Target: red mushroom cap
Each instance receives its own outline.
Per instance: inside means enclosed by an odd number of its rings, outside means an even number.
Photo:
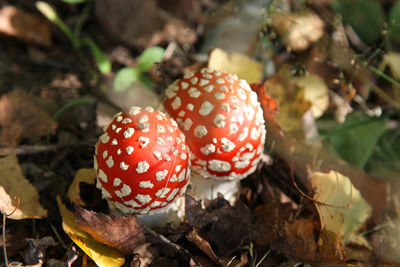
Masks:
[[[227,179],[242,179],[254,171],[262,155],[265,138],[265,128],[263,114],[255,92],[253,92],[245,80],[240,80],[236,75],[232,75],[225,72],[203,69],[199,72],[194,72],[186,74],[183,79],[179,79],[166,89],[166,98],[164,106],[170,116],[176,120],[186,137],[186,141],[191,151],[191,158],[192,170],[206,178]]]
[[[118,113],[100,137],[96,146],[95,161],[95,167],[97,174],[98,187],[102,190],[103,197],[124,213],[134,213],[143,214],[162,209],[172,202],[184,191],[189,179],[189,161],[188,148],[185,142],[185,138],[175,121],[167,117],[163,113],[155,111],[150,107],[143,109],[133,106],[129,113]]]

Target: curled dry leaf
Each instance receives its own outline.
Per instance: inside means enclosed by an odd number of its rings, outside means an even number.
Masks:
[[[342,263],[345,258],[344,246],[335,233],[324,230],[321,231],[318,223],[309,218],[300,218],[293,221],[288,221],[288,218],[293,218],[293,214],[297,212],[291,208],[290,204],[273,202],[257,207],[256,212],[258,216],[258,223],[261,229],[255,243],[259,245],[269,245],[274,249],[298,261],[307,262],[311,262],[315,264],[328,263]]]
[[[217,48],[212,51],[209,57],[208,68],[215,70],[225,71],[229,73],[235,74],[241,79],[245,79],[249,83],[256,83],[261,82],[263,66],[262,63],[256,61],[244,54],[240,53],[233,53],[230,55],[222,49]]]
[[[50,26],[48,22],[43,18],[37,16],[37,15],[28,13],[13,6],[5,5],[0,10],[0,34],[6,35],[14,37],[26,42],[30,42],[48,47],[51,45]]]
[[[116,249],[99,242],[91,238],[88,233],[80,229],[76,222],[76,217],[73,212],[69,211],[58,196],[57,201],[63,222],[62,225],[64,230],[69,237],[100,267],[119,267],[124,264],[125,260],[122,253]]]
[[[206,209],[201,209],[201,203],[186,194],[186,200],[185,207],[187,219],[189,225],[200,230],[204,233],[204,239],[206,239],[216,247],[214,253],[218,256],[223,257],[240,247],[244,243],[249,242],[254,236],[256,229],[252,222],[252,215],[245,205],[240,202],[239,201],[235,207],[230,206],[229,202],[223,198],[223,197],[220,193],[218,198],[210,202]]]
[[[97,241],[117,249],[121,252],[128,255],[133,253],[136,247],[144,243],[145,241],[143,226],[139,224],[137,218],[132,215],[124,216],[112,216],[87,210],[78,206],[75,209],[75,214],[77,218],[76,222],[80,230],[81,229],[88,233],[91,237]]]
[[[191,242],[193,243],[202,251],[212,260],[216,263],[219,263],[218,257],[215,254],[211,247],[210,243],[199,235],[198,231],[195,227],[187,236],[187,239]]]
[[[39,202],[39,195],[34,187],[24,176],[15,154],[12,154],[8,156],[0,159],[0,209],[2,213],[11,214],[8,218],[14,219],[43,218],[47,216],[47,211],[43,208]],[[17,197],[20,199],[20,203],[13,197]]]
[[[67,194],[71,202],[77,204],[81,206],[85,206],[86,204],[82,199],[80,195],[80,183],[83,182],[89,184],[95,184],[96,178],[96,173],[94,169],[90,168],[83,168],[79,170],[78,171],[75,177],[68,190]]]
[[[273,15],[271,19],[271,24],[282,38],[284,43],[291,49],[294,51],[302,51],[306,49],[314,42],[318,41],[323,35],[324,22],[314,13],[310,11],[306,11],[301,13],[278,13]]]
[[[321,221],[321,228],[335,233],[344,241],[349,241],[366,221],[372,215],[372,208],[364,199],[361,195],[359,190],[354,187],[349,178],[335,171],[331,171],[328,173],[315,172],[310,180],[311,183],[314,189],[314,203]]]

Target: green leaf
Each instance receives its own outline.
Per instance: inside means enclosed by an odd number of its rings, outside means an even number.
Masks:
[[[104,74],[112,72],[111,71],[111,63],[107,58],[106,56],[100,48],[93,40],[89,39],[84,39],[84,43],[89,47],[93,55],[98,66],[99,71]]]
[[[151,89],[153,89],[155,85],[154,84],[152,80],[146,75],[144,75],[141,73],[138,78],[139,81],[148,88]]]
[[[159,62],[162,61],[163,55],[165,50],[163,48],[156,46],[145,49],[139,57],[138,66],[138,70],[141,72],[145,72],[149,70],[153,65],[155,62]]]
[[[84,3],[87,1],[85,0],[60,0],[63,2],[69,4],[79,4]]]
[[[389,14],[388,23],[389,34],[390,38],[398,42],[400,42],[400,1],[397,1],[392,7]]]
[[[122,92],[128,89],[133,83],[138,81],[138,79],[140,72],[135,68],[130,67],[126,67],[119,70],[114,80],[114,91],[117,92]]]
[[[334,11],[339,13],[342,15],[344,24],[350,24],[361,39],[368,45],[372,44],[379,39],[385,20],[385,15],[381,5],[378,1],[372,0],[337,0],[332,3],[332,7]]]
[[[391,130],[384,133],[379,140],[377,145],[374,150],[365,167],[366,171],[372,175],[377,178],[386,180],[395,179],[399,179],[400,169],[400,129]]]
[[[54,22],[58,20],[58,16],[55,10],[47,3],[43,1],[37,1],[35,4],[36,8],[49,20],[52,22]]]
[[[363,168],[373,152],[378,141],[381,136],[386,130],[386,124],[387,120],[382,118],[372,118],[360,112],[353,112],[347,117],[345,122],[332,131],[328,133],[324,136],[332,149],[336,154],[344,160],[361,168]]]

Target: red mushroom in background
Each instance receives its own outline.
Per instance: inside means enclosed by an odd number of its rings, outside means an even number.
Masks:
[[[202,69],[201,71],[189,73],[169,86],[166,91],[166,99],[164,103],[164,107],[171,117],[176,120],[186,137],[186,141],[191,151],[191,170],[197,175],[192,175],[192,182],[195,192],[198,187],[200,195],[210,199],[215,198],[218,191],[225,195],[237,187],[237,181],[254,172],[263,152],[266,131],[264,123],[263,113],[255,93],[251,89],[245,80],[240,80],[237,76],[220,71],[215,71],[208,69]],[[222,181],[232,180],[228,188],[228,192],[224,192]],[[204,193],[203,187],[209,187],[210,182],[213,187]],[[215,179],[206,181],[197,176]]]
[[[103,197],[109,202],[110,207],[114,207],[123,213],[142,214],[150,214],[159,213],[168,209],[171,205],[184,191],[190,177],[188,148],[185,142],[185,138],[174,120],[167,117],[163,113],[155,111],[150,107],[143,109],[133,106],[129,113],[117,113],[100,138],[96,146],[96,151],[94,159],[97,176],[97,187],[101,189]]]

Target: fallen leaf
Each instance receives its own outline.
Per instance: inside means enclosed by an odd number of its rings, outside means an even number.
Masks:
[[[365,222],[372,215],[372,208],[364,199],[361,195],[359,190],[354,187],[349,178],[335,171],[331,171],[328,173],[315,172],[310,180],[314,190],[314,194],[313,199],[317,202],[314,202],[315,207],[317,208],[321,223],[321,228],[335,233],[345,242],[350,241]]]
[[[281,102],[280,107],[279,113],[275,116],[279,124],[286,132],[290,132],[302,129],[302,121],[303,115],[311,108],[311,103],[305,99],[304,94],[304,89],[300,89],[295,95],[293,99]]]
[[[150,265],[153,261],[155,257],[149,248],[152,244],[150,243],[145,243],[136,247],[133,252],[134,257],[132,260],[131,267],[145,267]]]
[[[385,118],[370,117],[361,112],[352,112],[346,119],[344,123],[339,125],[328,133],[326,135],[326,139],[333,151],[344,160],[363,169],[368,160],[371,156],[377,144],[380,137],[384,134],[386,130],[387,119]]]
[[[318,239],[316,237],[315,232],[318,228],[313,221],[306,219],[300,219],[293,222],[294,223],[285,222],[282,228],[285,240],[282,242],[274,242],[273,247],[277,247],[286,254],[296,258],[302,261],[307,261],[323,263],[343,263],[345,258],[344,253],[344,246],[337,238],[335,233],[324,230],[321,232]]]
[[[252,223],[252,216],[250,212],[244,204],[239,201],[233,208],[227,200],[226,201],[220,193],[217,198],[209,202],[206,209],[202,209],[200,201],[195,201],[191,196],[186,195],[185,211],[189,225],[204,232],[204,237],[213,245],[215,249],[214,251],[217,256],[224,257],[229,253],[239,248],[244,243],[248,242],[255,234],[255,227]]]
[[[0,124],[3,128],[1,134],[0,144],[1,143],[6,146],[17,146],[22,139],[34,140],[46,134],[49,126],[53,125],[53,130],[56,125],[51,117],[44,108],[35,103],[27,93],[23,92],[16,92],[14,91],[3,95],[0,99]]]
[[[34,14],[26,12],[13,6],[6,5],[0,8],[0,34],[6,35],[14,37],[24,41],[33,43],[48,47],[51,45],[50,26],[48,22],[44,19]]]
[[[47,217],[47,211],[40,205],[38,193],[34,187],[24,176],[15,154],[12,154],[8,156],[0,159],[0,209],[2,213],[11,214],[8,218],[13,219],[42,218]],[[17,197],[20,199],[20,203],[13,197]]]
[[[400,217],[398,217],[393,219],[389,219],[381,225],[379,230],[372,234],[371,241],[374,252],[385,260],[392,262],[400,263]]]
[[[238,53],[233,53],[230,55],[223,50],[216,47],[211,53],[209,57],[208,67],[215,70],[225,71],[229,73],[236,74],[240,79],[244,79],[249,83],[257,83],[261,82],[263,65],[261,63],[254,60],[248,56],[244,54]]]
[[[109,34],[116,39],[129,44],[135,44],[141,36],[148,36],[157,31],[162,29],[164,22],[164,20],[158,12],[157,4],[155,0],[145,1],[140,1],[136,0],[132,1],[128,0],[105,0],[100,3],[95,3],[95,13],[98,21],[106,31]],[[137,23],[137,21],[143,21],[143,23]]]
[[[55,246],[55,242],[53,238],[49,236],[48,236],[38,239],[28,239],[28,245],[29,245],[28,249],[24,252],[23,257],[25,265],[26,264],[38,264],[43,258],[45,254],[46,249],[49,247]]]
[[[187,235],[187,239],[194,244],[202,251],[212,260],[216,263],[219,263],[218,257],[215,254],[211,247],[211,246],[208,241],[203,238],[199,235],[198,230],[195,228]]]
[[[291,205],[287,203],[278,203],[274,202],[258,206],[255,212],[258,217],[257,222],[261,229],[258,231],[259,235],[256,240],[256,244],[264,246],[269,245],[274,249],[298,261],[317,263],[319,267],[322,263],[342,263],[345,257],[344,248],[342,241],[335,233],[320,228],[318,223],[309,218],[301,218],[292,220],[293,216],[297,211],[291,208]]]
[[[95,261],[98,266],[103,267],[119,267],[124,264],[125,260],[123,254],[116,249],[108,246],[97,241],[91,238],[89,234],[79,228],[76,222],[76,218],[73,212],[69,211],[66,207],[62,202],[60,197],[58,195],[57,201],[61,215],[63,219],[62,225],[65,232],[89,257]]]
[[[314,118],[319,118],[325,112],[329,105],[329,97],[328,92],[329,94],[328,88],[323,79],[316,75],[307,75],[309,76],[304,76],[296,79],[296,83],[298,87],[304,90],[304,99],[311,103],[311,111]]]
[[[319,40],[323,35],[324,22],[314,13],[308,10],[300,13],[277,13],[272,16],[270,25],[275,28],[277,32],[281,37],[283,41],[291,50],[296,51],[302,51],[306,49],[313,43]]]
[[[94,169],[90,168],[83,168],[78,170],[73,181],[70,186],[67,193],[69,200],[73,203],[77,204],[81,206],[85,206],[86,204],[82,199],[80,195],[80,183],[95,184],[96,178],[96,173]]]
[[[87,210],[77,205],[75,209],[76,221],[78,227],[86,232],[95,240],[109,246],[117,249],[123,253],[128,255],[132,254],[135,248],[139,245],[143,244],[145,240],[143,227],[135,216],[131,215],[123,216],[112,216]]]

